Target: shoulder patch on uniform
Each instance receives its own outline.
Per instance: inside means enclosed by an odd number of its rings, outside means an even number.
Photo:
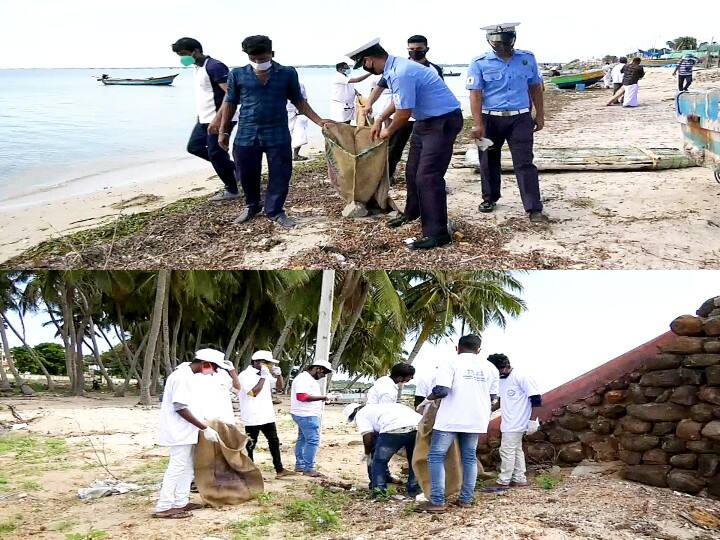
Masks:
[[[516,49],[515,52],[517,54],[521,54],[526,55],[533,56],[535,55],[531,52],[526,50],[522,50]]]
[[[467,80],[467,84],[470,85],[476,84],[475,83],[475,77],[473,76],[468,76]]]

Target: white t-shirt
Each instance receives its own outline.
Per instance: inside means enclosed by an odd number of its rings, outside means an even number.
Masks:
[[[383,404],[367,405],[357,412],[355,419],[358,430],[361,434],[373,432],[380,433],[384,433],[398,429],[409,427],[416,428],[422,418],[422,416],[409,407],[399,403],[387,403]]]
[[[371,405],[397,402],[398,385],[388,376],[383,376],[376,380],[372,387],[369,390],[367,394],[367,404]]]
[[[349,83],[349,78],[342,73],[336,72],[332,78],[330,98],[331,102],[330,113],[330,119],[339,122],[347,122],[353,119],[355,111],[355,97],[356,95],[354,85]]]
[[[197,407],[203,417],[209,420],[216,419],[229,424],[235,424],[235,417],[232,405],[233,387],[232,378],[226,370],[222,369],[218,369],[213,375],[196,374],[195,376],[202,390],[203,400]]]
[[[196,378],[188,363],[183,363],[168,376],[163,393],[160,411],[160,420],[159,441],[161,446],[174,446],[196,444],[198,440],[198,428],[184,419],[176,412],[173,403],[185,404],[192,414],[202,421],[204,417],[199,412],[198,404],[202,401],[204,394],[200,380]]]
[[[432,368],[432,371],[428,371],[415,376],[414,383],[415,381],[415,396],[426,398],[431,393],[434,386],[434,380],[437,372],[437,368]]]
[[[239,374],[240,388],[238,392],[240,405],[240,419],[247,426],[257,426],[272,423],[274,423],[276,419],[274,407],[272,401],[272,389],[276,383],[276,378],[268,378],[263,385],[262,389],[258,395],[253,397],[248,394],[257,384],[261,378],[256,369],[250,366]]]
[[[612,84],[622,84],[624,75],[621,71],[626,64],[618,63],[612,69],[611,74]]]
[[[302,371],[293,381],[291,387],[291,403],[290,412],[294,415],[304,417],[318,417],[322,415],[323,401],[303,402],[297,400],[297,394],[304,393],[313,396],[321,396],[321,389],[318,381],[311,376],[307,371]]]
[[[451,432],[474,433],[486,433],[491,411],[490,394],[498,394],[499,374],[497,368],[489,362],[474,354],[464,353],[450,358],[439,366],[435,380],[435,385],[449,388],[449,395],[441,399],[434,426],[436,430]]]
[[[535,382],[531,377],[524,375],[513,370],[507,378],[499,379],[499,392],[501,411],[501,432],[515,433],[527,431],[527,425],[531,417],[532,407],[528,396],[535,395],[539,395],[540,391]]]

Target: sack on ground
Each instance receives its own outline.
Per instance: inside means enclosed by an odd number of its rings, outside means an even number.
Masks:
[[[238,504],[248,501],[264,491],[262,473],[246,454],[246,446],[248,437],[234,426],[214,420],[207,424],[217,431],[222,442],[214,443],[207,441],[200,433],[195,455],[195,481],[201,496],[206,503],[213,507]]]

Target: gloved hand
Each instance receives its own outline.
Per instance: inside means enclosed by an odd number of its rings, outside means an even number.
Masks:
[[[415,410],[419,413],[422,414],[423,414],[426,406],[427,405],[432,402],[426,399],[418,405]]]
[[[527,435],[531,435],[535,433],[539,430],[540,424],[539,418],[534,419],[536,420],[530,420],[527,425],[526,432]]]
[[[219,435],[214,429],[208,426],[203,430],[202,431],[203,435],[208,442],[213,442],[217,443],[221,442]]]
[[[260,377],[262,378],[269,379],[273,378],[269,370],[266,366],[262,366],[260,372]]]
[[[271,370],[272,375],[276,376],[280,376],[282,373],[281,368],[278,366],[273,366]]]

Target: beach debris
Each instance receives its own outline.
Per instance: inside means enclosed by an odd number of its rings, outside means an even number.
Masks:
[[[112,480],[95,480],[86,488],[82,488],[78,490],[78,497],[82,500],[93,500],[108,496],[124,494],[142,489],[144,487],[137,484]]]
[[[679,513],[679,516],[699,527],[709,530],[716,530],[720,531],[720,512],[713,512],[699,508],[692,508],[687,512],[683,512]]]

